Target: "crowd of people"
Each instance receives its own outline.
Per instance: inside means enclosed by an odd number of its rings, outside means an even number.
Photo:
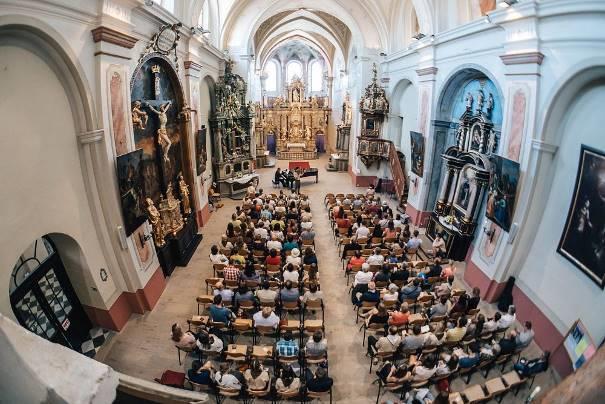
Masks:
[[[531,322],[527,321],[522,328],[515,328],[516,312],[512,304],[506,312],[487,317],[479,311],[480,289],[475,287],[471,293],[454,288],[455,264],[445,259],[445,243],[441,235],[437,236],[427,251],[423,251],[419,231],[411,229],[406,217],[394,213],[385,201],[380,201],[371,186],[364,194],[326,194],[325,202],[338,244],[342,247],[341,257],[346,277],[354,279],[350,287],[351,299],[365,334],[370,334],[364,341],[373,365],[379,368],[378,375],[383,384],[396,384],[412,398],[422,388],[433,382],[437,385],[441,402],[446,402],[450,391],[449,380],[459,374],[471,374],[472,370],[511,358],[530,344],[534,335]],[[428,389],[423,388],[423,396],[433,398]],[[542,359],[542,364],[548,362],[548,354]]]
[[[300,395],[331,393],[332,379],[328,376],[327,348],[323,320],[323,297],[319,280],[318,262],[314,245],[315,234],[309,200],[306,195],[281,191],[277,194],[269,194],[250,188],[241,206],[237,206],[219,243],[211,247],[209,259],[215,270],[215,278],[211,279],[212,288],[211,303],[207,309],[207,320],[193,331],[184,331],[178,323],[172,326],[172,339],[177,348],[198,354],[200,359],[193,362],[187,378],[193,383],[216,389],[218,395],[225,388],[243,396],[263,393],[281,395]],[[227,360],[238,326],[249,323],[254,341],[272,339],[270,365],[249,355],[245,363],[237,366]]]

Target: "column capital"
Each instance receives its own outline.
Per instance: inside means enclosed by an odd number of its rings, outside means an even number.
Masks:
[[[542,152],[553,155],[557,152],[558,148],[558,146],[536,139],[532,139],[531,143],[532,145],[532,149],[534,149],[540,152]]]
[[[104,26],[100,26],[91,30],[94,43],[105,42],[113,44],[128,49],[132,49],[138,41],[138,39],[129,35],[111,28]]]
[[[544,58],[544,54],[538,51],[531,51],[533,52],[510,53],[499,56],[505,65],[533,64],[541,65]]]
[[[102,127],[101,129],[97,129],[90,131],[82,132],[77,135],[77,136],[79,143],[83,145],[88,144],[97,143],[101,141],[104,137],[104,130]]]

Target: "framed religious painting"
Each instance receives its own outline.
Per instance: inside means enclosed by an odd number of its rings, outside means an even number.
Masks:
[[[564,229],[557,251],[577,267],[602,288],[605,288],[605,152],[586,146],[582,145],[574,190]]]
[[[486,212],[486,216],[506,231],[510,229],[514,212],[518,182],[519,182],[520,168],[519,163],[496,155],[489,157],[492,164],[492,171],[488,193]]]
[[[420,177],[424,176],[423,175],[424,163],[424,148],[425,148],[423,135],[421,133],[410,131],[411,151],[411,169],[413,173]]]
[[[140,149],[117,157],[117,173],[122,211],[125,227],[126,235],[129,236],[146,221],[146,215],[144,209],[144,183],[142,171],[143,150]]]
[[[206,168],[207,155],[206,150],[206,144],[207,128],[203,124],[201,129],[197,131],[195,138],[196,162],[196,166],[197,176],[202,175]]]

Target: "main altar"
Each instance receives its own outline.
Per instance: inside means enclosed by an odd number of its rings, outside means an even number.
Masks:
[[[328,97],[306,96],[306,90],[305,83],[299,78],[295,76],[287,88],[287,96],[267,97],[257,112],[256,132],[257,136],[257,144],[260,148],[265,144],[268,151],[275,154],[278,159],[289,160],[309,160],[317,158],[317,154],[325,151],[325,138],[331,111]]]

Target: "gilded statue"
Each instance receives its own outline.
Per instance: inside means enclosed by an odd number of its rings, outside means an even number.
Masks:
[[[188,104],[185,101],[184,106],[179,114],[179,115],[184,122],[189,122],[191,119],[191,112],[192,110]]]
[[[152,226],[152,230],[154,238],[155,245],[158,247],[162,247],[165,243],[164,237],[165,237],[163,226],[160,215],[152,200],[150,198],[146,198],[148,218]]]
[[[166,129],[166,125],[168,120],[166,112],[170,107],[173,101],[168,101],[167,103],[160,105],[159,109],[155,109],[152,105],[148,104],[148,106],[152,112],[154,112],[158,117],[159,122],[160,126],[157,132],[158,134],[158,139],[163,149],[164,160],[168,162],[169,158],[168,153],[172,144]]]
[[[305,129],[306,134],[306,138],[307,140],[311,140],[312,138],[312,131],[310,127],[306,127],[306,131]]]
[[[135,101],[131,112],[132,114],[132,120],[133,128],[145,129],[147,122],[148,118],[148,114],[141,109],[142,105],[140,101]]]
[[[311,107],[315,109],[317,109],[319,107],[318,104],[318,100],[316,96],[314,94],[311,98]]]
[[[190,194],[189,187],[186,183],[182,174],[183,173],[179,173],[178,179],[181,198],[183,209],[184,214],[188,216],[191,212],[190,200],[189,196]]]

